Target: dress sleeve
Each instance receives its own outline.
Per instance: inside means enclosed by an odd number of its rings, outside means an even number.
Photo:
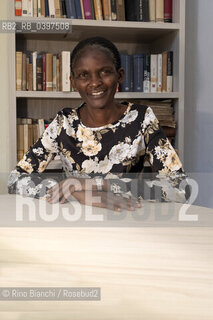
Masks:
[[[24,156],[18,163],[16,167],[10,174],[8,182],[8,193],[15,193],[29,196],[34,197],[42,197],[46,192],[46,188],[51,186],[55,184],[55,180],[42,179],[41,174],[46,168],[49,163],[59,152],[58,138],[60,133],[61,125],[61,116],[59,113],[54,120],[50,124],[47,128],[42,135],[33,146],[31,146]]]
[[[185,189],[180,186],[187,185],[184,183],[182,183],[186,178],[181,162],[177,154],[167,138],[164,133],[158,121],[151,108],[149,106],[146,111],[145,116],[142,127],[142,131],[143,131],[146,149],[146,158],[150,164],[152,168],[153,172],[157,173],[156,177],[150,183],[150,187],[154,187],[159,190],[162,190],[157,194],[161,194],[161,201],[168,201],[185,202],[186,198]]]

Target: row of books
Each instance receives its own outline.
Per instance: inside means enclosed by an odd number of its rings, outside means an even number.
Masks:
[[[21,118],[17,118],[17,159],[18,161],[22,159],[24,154],[27,152],[30,147],[31,146],[35,143],[42,134],[45,128],[44,119],[35,119]]]
[[[172,22],[172,0],[15,0],[15,16],[32,17],[68,18],[75,19],[88,19],[122,21],[133,21]]]
[[[173,92],[173,51],[167,51],[158,54],[139,54],[135,55],[121,54],[121,64],[125,71],[125,77],[123,82],[121,85],[121,92],[143,92],[147,93],[154,92]]]
[[[57,55],[50,53],[43,53],[31,52],[26,53],[19,51],[16,54],[16,91],[60,91],[69,92],[71,91],[70,74],[70,51],[63,51]]]
[[[16,55],[16,91],[59,91],[68,92],[72,91],[70,79],[70,51],[63,51],[57,55],[50,53],[43,53],[31,52],[25,53],[17,50]],[[122,92],[172,92],[173,72],[173,51],[169,51],[158,54],[139,54],[135,55],[121,54],[121,64],[125,72],[125,78],[119,89]]]

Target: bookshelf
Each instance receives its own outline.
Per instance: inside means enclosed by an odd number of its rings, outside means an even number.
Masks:
[[[126,21],[108,21],[92,20],[44,18],[14,17],[14,9],[11,17],[18,23],[28,20],[39,21],[69,22],[72,26],[72,32],[66,32],[58,34],[49,34],[29,33],[11,34],[11,50],[10,54],[11,66],[10,74],[11,82],[11,111],[10,124],[11,130],[10,134],[14,150],[12,158],[13,165],[16,164],[16,116],[48,118],[54,117],[57,111],[65,107],[73,107],[80,104],[81,100],[79,94],[75,92],[70,92],[66,93],[62,92],[22,91],[16,91],[15,80],[15,53],[17,50],[26,51],[44,51],[56,54],[60,51],[65,50],[71,51],[78,41],[84,38],[95,36],[103,36],[114,42],[121,53],[135,54],[143,52],[157,53],[170,50],[174,52],[173,85],[173,92],[169,93],[118,92],[115,99],[122,100],[163,99],[173,99],[177,124],[177,132],[176,136],[175,147],[178,148],[180,157],[183,163],[184,137],[184,66],[185,44],[185,0],[175,0],[173,3],[173,23],[134,22]],[[11,8],[14,8],[14,1],[10,0]]]

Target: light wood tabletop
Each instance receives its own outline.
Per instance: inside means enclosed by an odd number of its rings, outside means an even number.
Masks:
[[[194,206],[189,207],[187,215],[198,215],[198,221],[185,226],[180,223],[174,218],[159,225],[153,223],[156,218],[138,226],[134,224],[108,224],[93,226],[81,224],[77,226],[60,227],[55,224],[50,227],[34,222],[29,227],[24,227],[18,221],[15,227],[12,219],[17,214],[14,210],[17,206],[17,197],[10,195],[1,195],[0,200],[0,282],[2,287],[101,287],[101,301],[0,301],[0,319],[5,320],[86,320],[107,319],[152,320],[213,320],[213,227],[212,220],[213,210]],[[149,213],[165,209],[165,204],[155,203],[144,204],[137,212],[144,213],[147,204],[150,209]],[[181,208],[181,204],[174,204],[174,211],[177,215]],[[95,208],[96,215],[101,213],[106,214],[106,210]],[[31,200],[37,207],[39,200]]]

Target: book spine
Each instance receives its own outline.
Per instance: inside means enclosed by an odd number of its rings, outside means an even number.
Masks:
[[[38,17],[38,1],[36,0],[37,1],[33,0],[33,15],[34,17]]]
[[[91,7],[90,0],[83,0],[84,16],[85,19],[92,19],[92,11]]]
[[[22,56],[22,90],[25,91],[26,91],[27,87],[26,84],[27,86],[27,58],[26,53],[23,53]]]
[[[144,16],[143,7],[143,0],[138,0],[138,6],[137,4],[138,8],[138,14],[139,12],[138,16],[137,21],[143,21],[143,14]]]
[[[141,21],[145,22],[149,22],[149,0],[143,0],[142,3],[142,4],[143,20]]]
[[[158,71],[157,76],[157,92],[161,92],[162,90],[162,54],[158,54],[157,57],[158,61],[157,62]]]
[[[143,54],[138,54],[140,55],[133,55],[133,71],[134,76],[133,85],[133,91],[136,92],[143,92],[143,61],[144,57]]]
[[[43,91],[46,91],[46,54],[43,54],[42,61],[42,65],[43,75],[42,79],[43,77],[43,85],[42,87]]]
[[[22,0],[15,0],[15,16],[21,16],[22,14]]]
[[[94,4],[95,16],[96,20],[103,20],[103,17],[102,4],[101,0],[94,0]]]
[[[27,90],[29,91],[33,91],[33,72],[32,59],[31,54],[28,54],[27,57]]]
[[[149,93],[150,91],[150,54],[145,54],[144,57],[144,80],[143,85],[144,91],[145,93]]]
[[[71,4],[71,9],[72,19],[76,19],[77,18],[75,4],[75,0],[70,0]]]
[[[47,53],[46,56],[46,91],[53,91],[53,54],[49,53]]]
[[[28,0],[22,0],[22,16],[24,17],[28,16]]]
[[[149,21],[151,22],[155,22],[156,20],[156,1],[154,0],[149,0]]]
[[[75,0],[75,4],[76,14],[76,18],[78,19],[82,19],[82,14],[80,0]]]
[[[164,22],[164,0],[156,0],[156,22]]]
[[[60,81],[60,70],[59,59],[57,56],[56,63],[56,91],[60,91],[60,85],[59,87]]]
[[[22,54],[24,53],[20,52],[16,52],[16,90],[21,91],[22,89],[22,60],[23,62]]]
[[[37,53],[36,51],[32,53],[32,58],[33,74],[33,91],[36,91],[36,65]]]
[[[111,20],[111,15],[110,4],[110,0],[104,0],[102,1],[103,9],[104,20]]]
[[[37,13],[38,17],[41,17],[41,4],[42,0],[37,0]]]
[[[157,92],[157,54],[151,54],[150,60],[151,64],[151,92]]]
[[[116,4],[116,0],[111,0],[111,19],[112,21],[116,21],[117,19],[117,13]]]
[[[56,55],[53,55],[53,91],[56,91],[56,59],[57,59]]]
[[[171,23],[172,21],[172,13],[173,9],[172,8],[173,4],[172,0],[164,0],[164,22],[166,22]]]
[[[131,60],[130,55],[125,54],[121,54],[121,65],[124,70],[125,74],[123,83],[121,85],[121,91],[124,92],[130,92],[131,90]]]
[[[125,15],[125,4],[124,0],[116,0],[116,6],[117,20],[120,21],[124,21],[126,20]]]
[[[138,21],[139,19],[139,15],[138,0],[126,0],[125,3],[125,16],[127,21]]]
[[[60,1],[61,0],[54,0],[55,10],[55,17],[58,18],[62,18],[61,10]]]
[[[65,0],[65,1],[66,6],[67,18],[72,19],[76,18],[75,17],[73,10],[73,6],[71,0]]]
[[[95,20],[95,13],[94,8],[94,4],[93,0],[90,0],[91,9],[92,15],[92,19]]]
[[[82,15],[82,19],[85,19],[84,12],[83,0],[80,0],[81,8]]]
[[[167,92],[167,52],[163,52],[162,55],[162,92]]]
[[[33,0],[28,0],[28,15],[29,17],[33,17]]]
[[[36,64],[36,90],[38,91],[42,91],[43,89],[43,69],[42,71],[43,63],[43,56],[40,54],[37,55]]]
[[[48,0],[45,0],[45,17],[49,17],[49,5]]]
[[[69,92],[70,90],[70,52],[68,51],[63,51],[61,52],[62,60],[62,69],[61,67],[62,75],[62,91],[65,92]]]
[[[167,92],[172,92],[173,90],[173,53],[172,51],[168,51],[167,54]]]
[[[63,19],[64,18],[68,17],[67,16],[66,7],[65,0],[60,0],[61,10]]]
[[[28,150],[28,124],[25,124],[23,125],[24,129],[24,152],[25,154]]]
[[[50,18],[55,18],[55,5],[54,0],[48,0],[49,10],[49,14]]]
[[[45,17],[45,0],[39,0],[40,2],[40,16]]]
[[[22,124],[17,124],[17,161],[19,161],[23,158],[24,154],[24,125]]]

